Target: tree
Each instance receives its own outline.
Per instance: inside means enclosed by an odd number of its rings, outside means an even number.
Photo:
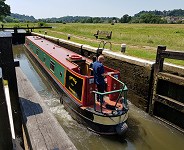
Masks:
[[[2,20],[7,16],[9,16],[11,12],[10,11],[10,6],[6,4],[5,5],[5,0],[0,0],[0,21],[4,21]]]
[[[125,14],[120,20],[121,23],[127,23],[131,21],[131,16],[130,16],[127,14]]]
[[[149,23],[153,24],[157,23],[157,24],[161,22],[161,16],[159,16],[149,13],[144,13],[140,15],[140,23]]]
[[[8,22],[14,22],[14,20],[11,16],[7,16],[6,18],[5,16],[5,21]]]
[[[120,18],[114,17],[112,17],[112,23],[118,23],[119,19]]]
[[[94,18],[90,17],[86,19],[86,23],[93,23],[93,19]]]
[[[184,10],[180,9],[175,9],[171,11],[170,11],[168,15],[171,16],[184,16]]]
[[[93,19],[93,23],[101,23],[101,18],[99,17],[94,17]]]

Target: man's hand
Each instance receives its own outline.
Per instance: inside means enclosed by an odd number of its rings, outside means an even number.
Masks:
[[[104,76],[104,77],[112,74],[113,73],[115,72],[108,72],[101,75]]]

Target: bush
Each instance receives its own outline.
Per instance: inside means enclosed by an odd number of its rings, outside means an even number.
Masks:
[[[19,28],[21,26],[19,24],[15,24],[14,27],[15,28]]]
[[[38,26],[41,27],[45,26],[46,23],[44,22],[38,22]]]

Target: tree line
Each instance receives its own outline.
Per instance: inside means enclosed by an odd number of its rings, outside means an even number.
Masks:
[[[131,16],[127,14],[123,15],[121,18],[115,17],[99,17],[79,16],[66,16],[57,18],[55,17],[52,18],[36,19],[32,16],[23,15],[12,13],[10,11],[10,6],[6,4],[5,5],[5,0],[0,0],[0,21],[3,22],[13,22],[17,23],[22,22],[35,22],[54,23],[112,23],[110,24],[119,23],[145,23],[154,24],[173,23],[184,23],[184,10],[180,9],[168,10],[167,12],[166,10],[162,11],[155,10],[153,11],[141,11],[133,16]]]

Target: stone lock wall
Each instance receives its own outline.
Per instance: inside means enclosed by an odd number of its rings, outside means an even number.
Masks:
[[[111,51],[109,54],[109,51],[104,51],[103,53],[106,58],[105,65],[106,65],[120,71],[121,77],[121,81],[123,81],[127,86],[129,90],[128,93],[128,99],[134,104],[140,108],[146,111],[148,106],[148,101],[150,97],[150,82],[152,81],[151,76],[152,67],[152,63],[145,61],[143,61],[141,62],[132,57],[124,57],[125,55],[120,54],[122,53],[114,53],[114,56]]]

